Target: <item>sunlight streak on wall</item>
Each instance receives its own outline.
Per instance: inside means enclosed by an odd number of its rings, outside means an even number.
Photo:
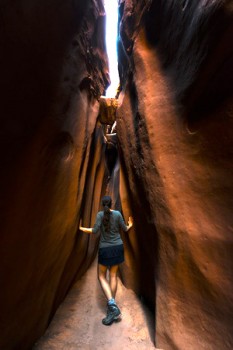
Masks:
[[[106,92],[106,97],[115,97],[116,93],[119,83],[118,64],[117,57],[117,32],[118,10],[118,0],[104,0],[104,4],[106,13],[106,43],[107,51],[109,62],[109,67],[111,83],[109,87]]]

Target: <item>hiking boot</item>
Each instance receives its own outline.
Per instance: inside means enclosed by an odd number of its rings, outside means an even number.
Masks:
[[[112,304],[114,305],[108,305],[107,314],[107,315],[102,321],[103,324],[106,325],[110,325],[112,324],[114,320],[116,320],[120,317],[121,313],[119,308],[118,308],[116,304]]]

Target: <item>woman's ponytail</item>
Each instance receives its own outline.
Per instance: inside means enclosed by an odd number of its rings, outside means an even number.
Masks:
[[[104,211],[103,224],[106,232],[109,232],[110,226],[110,218],[111,212],[110,208],[111,208],[112,201],[110,196],[104,196],[102,199],[102,204],[104,208]]]

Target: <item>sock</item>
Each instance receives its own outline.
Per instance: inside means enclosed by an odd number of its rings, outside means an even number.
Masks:
[[[112,299],[108,300],[108,305],[111,305],[115,304],[115,299],[114,298],[110,298]]]

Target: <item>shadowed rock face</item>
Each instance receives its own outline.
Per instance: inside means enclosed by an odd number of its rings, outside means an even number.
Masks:
[[[155,307],[156,323],[156,346],[166,349],[229,349],[233,347],[232,325],[233,305],[233,268],[232,264],[233,200],[233,138],[232,134],[233,120],[233,51],[231,43],[233,32],[233,9],[230,1],[163,1],[155,0],[150,2],[121,0],[120,12],[122,16],[120,26],[121,41],[119,42],[121,83],[123,87],[122,96],[123,102],[117,113],[117,126],[122,158],[121,194],[123,210],[126,218],[129,212],[133,212],[135,222],[134,231],[127,239],[127,258],[122,270],[124,282],[138,291]]]
[[[66,293],[75,277],[79,277],[87,268],[92,260],[96,247],[95,239],[88,247],[89,236],[84,234],[76,235],[80,212],[91,201],[95,211],[99,204],[99,198],[105,173],[102,130],[99,126],[95,129],[99,106],[97,100],[104,91],[108,83],[107,62],[104,40],[104,10],[101,0],[86,1],[29,1],[21,0],[16,2],[2,1],[0,5],[0,33],[1,53],[0,57],[1,93],[0,113],[1,117],[1,161],[0,188],[1,208],[0,267],[1,285],[0,348],[5,350],[12,349],[30,349],[35,340],[44,332],[51,317]],[[88,226],[93,224],[93,219],[85,213],[84,224]],[[89,192],[84,190],[88,186]]]

